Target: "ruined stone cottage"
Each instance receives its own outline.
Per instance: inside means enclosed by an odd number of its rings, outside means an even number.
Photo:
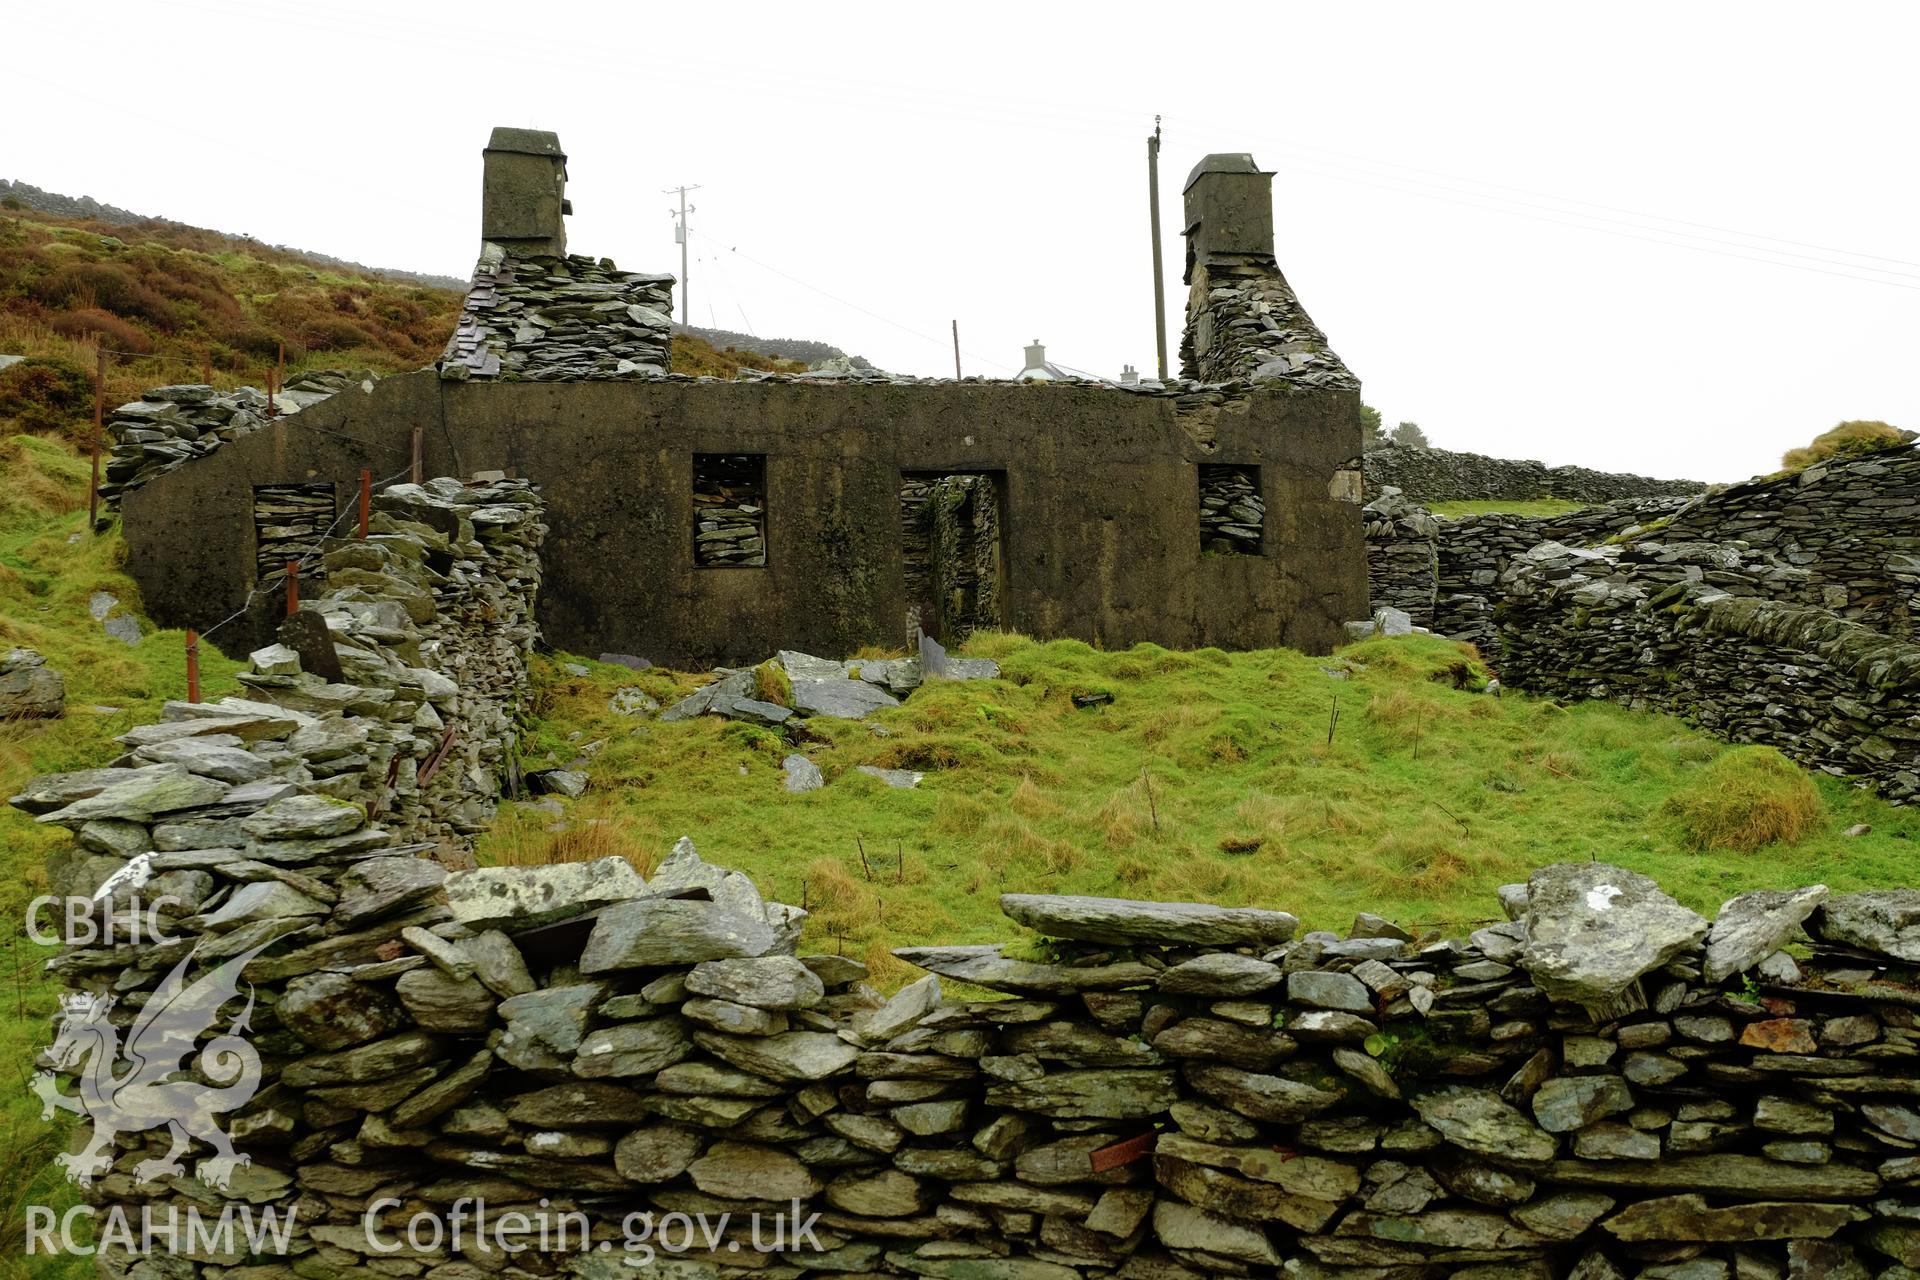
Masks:
[[[242,606],[288,551],[316,540],[354,501],[362,469],[378,480],[406,470],[417,454],[427,475],[500,471],[536,483],[550,520],[540,621],[549,642],[571,651],[635,653],[674,666],[749,660],[783,647],[830,654],[905,642],[916,625],[946,640],[989,626],[1101,644],[1329,649],[1367,605],[1360,490],[1359,387],[1295,298],[1275,262],[1271,180],[1245,155],[1207,156],[1185,186],[1187,316],[1181,348],[1185,379],[1168,382],[934,380],[862,373],[696,378],[668,373],[672,280],[566,252],[567,159],[555,134],[499,128],[484,151],[481,251],[459,326],[436,367],[347,389],[250,433],[184,450],[190,464],[148,468],[119,495],[133,566],[153,616],[165,625],[201,626]],[[264,636],[275,606],[260,592],[252,633]]]

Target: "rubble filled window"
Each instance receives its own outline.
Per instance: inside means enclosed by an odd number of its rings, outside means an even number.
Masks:
[[[336,497],[333,483],[256,486],[253,491],[253,512],[256,540],[256,573],[259,581],[282,578],[288,561],[298,561],[317,549],[336,519]],[[301,569],[302,578],[317,578],[325,575],[317,555]]]
[[[693,460],[693,557],[696,568],[766,566],[765,455],[695,454]]]
[[[1199,518],[1201,550],[1205,553],[1243,554],[1260,555],[1263,550],[1265,509],[1260,486],[1258,467],[1228,464],[1200,464],[1199,470]]]

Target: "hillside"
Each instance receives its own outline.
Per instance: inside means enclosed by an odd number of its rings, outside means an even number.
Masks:
[[[274,248],[252,240],[153,219],[117,226],[98,220],[55,217],[22,208],[0,208],[0,354],[29,358],[0,370],[0,432],[51,432],[82,442],[90,425],[95,346],[108,349],[106,405],[136,400],[147,386],[210,380],[219,387],[263,386],[283,348],[287,376],[318,368],[368,369],[383,375],[420,368],[437,359],[461,311],[461,292],[400,281],[319,255]],[[673,371],[731,379],[742,369],[798,371],[805,365],[709,342],[693,333],[674,336]]]
[[[368,368],[384,374],[419,367],[436,358],[458,314],[460,294],[328,267],[302,255],[179,224],[148,222],[122,226],[0,210],[0,352],[37,358],[38,374],[18,366],[0,373],[0,418],[17,417],[16,427],[46,430],[80,427],[89,419],[95,344],[108,348],[108,406],[135,398],[146,386],[211,378],[218,386],[263,385],[283,346],[288,373],[316,367]]]

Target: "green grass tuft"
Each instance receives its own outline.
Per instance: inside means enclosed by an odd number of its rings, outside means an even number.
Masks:
[[[1689,847],[1699,850],[1728,850],[1747,854],[1772,844],[1797,841],[1818,828],[1825,816],[1825,805],[1810,776],[1772,747],[1743,746],[1732,748],[1708,763],[1692,781],[1669,797],[1666,808],[1677,817]]]

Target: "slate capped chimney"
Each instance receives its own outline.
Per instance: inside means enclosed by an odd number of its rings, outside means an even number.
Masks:
[[[566,256],[566,238],[563,216],[572,213],[570,202],[565,198],[566,156],[554,132],[496,126],[483,153],[484,166],[483,187],[482,239],[499,244],[517,257]]]
[[[1184,190],[1186,252],[1185,283],[1194,284],[1196,269],[1219,264],[1267,265],[1274,263],[1274,234],[1271,185],[1273,173],[1259,170],[1250,153],[1214,153],[1203,158],[1191,172]]]

